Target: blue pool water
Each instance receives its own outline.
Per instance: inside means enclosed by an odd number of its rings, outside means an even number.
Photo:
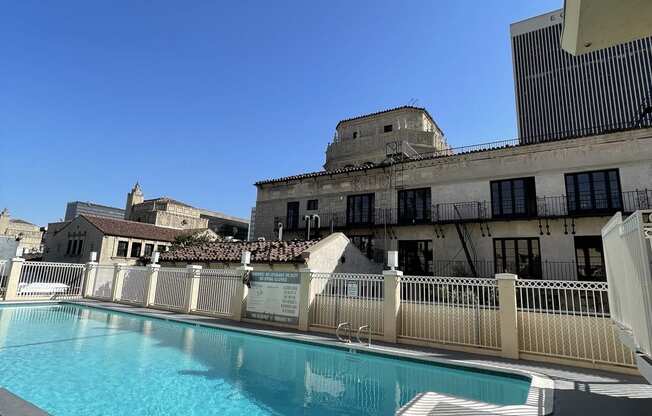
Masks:
[[[527,396],[529,381],[520,378],[443,366],[438,366],[280,340],[228,331],[105,311],[98,309],[62,304],[63,305],[0,307],[0,385],[55,415],[389,415],[420,392],[431,391],[499,404],[523,404]]]

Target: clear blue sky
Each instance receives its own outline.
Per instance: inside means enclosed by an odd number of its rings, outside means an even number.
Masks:
[[[339,119],[406,104],[414,97],[431,112],[453,146],[516,137],[515,109],[508,24],[561,7],[563,0],[447,1],[180,1],[19,1],[5,3],[0,14],[0,209],[8,206],[13,216],[42,225],[63,217],[67,200],[82,200],[123,207],[126,194],[137,179],[148,198],[167,195],[200,207],[248,217],[256,198],[254,181],[321,169],[325,148]]]

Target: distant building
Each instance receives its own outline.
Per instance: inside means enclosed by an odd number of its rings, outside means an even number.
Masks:
[[[76,201],[66,203],[67,204],[64,221],[70,221],[80,215],[85,215],[108,218],[120,219],[124,219],[125,213],[126,212],[122,209],[88,202]]]
[[[163,252],[167,251],[176,238],[195,231],[173,229],[131,221],[81,215],[68,222],[49,224],[44,253],[44,261],[83,263],[89,260],[91,252],[98,252],[97,260],[103,264],[117,263],[136,264],[143,258],[149,258],[154,251]],[[203,229],[195,232],[201,233],[207,230]]]
[[[511,37],[518,127],[521,144],[539,142],[604,133],[642,125],[652,127],[652,117],[645,115],[645,108],[652,108],[652,36],[578,56],[574,56],[562,50],[560,43],[563,23],[563,11],[559,10],[511,24]]]
[[[248,236],[249,224],[247,220],[241,218],[228,215],[218,212],[200,209],[200,217],[208,220],[208,228],[223,237],[233,237],[239,240],[246,240]]]
[[[38,226],[20,219],[11,219],[9,212],[5,207],[0,214],[0,236],[5,236],[13,238],[19,241],[19,246],[24,252],[31,253],[40,252],[42,247],[43,230]]]

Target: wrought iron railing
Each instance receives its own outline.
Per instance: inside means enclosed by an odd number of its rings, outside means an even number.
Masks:
[[[509,264],[503,268],[496,267],[493,260],[480,260],[472,262],[477,275],[474,276],[473,271],[468,262],[464,260],[435,260],[433,263],[433,274],[437,276],[466,277],[493,278],[496,273],[513,273],[519,275],[519,278],[526,279],[535,279],[565,281],[574,281],[578,280],[591,281],[605,281],[606,277],[604,267],[600,265],[589,265],[578,263],[574,261],[566,261],[550,260],[536,261],[523,267],[519,270],[514,269]]]

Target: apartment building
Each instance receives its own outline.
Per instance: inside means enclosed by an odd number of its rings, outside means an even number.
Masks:
[[[417,275],[490,276],[497,272],[514,272],[522,277],[566,280],[603,280],[604,274],[600,229],[614,212],[652,208],[652,128],[643,128],[558,141],[525,144],[514,140],[457,148],[450,148],[437,128],[431,147],[415,149],[404,137],[418,137],[428,126],[404,122],[400,136],[395,129],[378,129],[379,118],[397,118],[406,109],[400,108],[340,122],[337,126],[336,142],[343,159],[327,151],[326,170],[257,182],[257,197],[254,228],[256,238],[292,240],[322,236],[338,231],[345,233],[360,249],[376,262],[383,262],[387,250],[398,250],[400,266],[404,272]],[[424,109],[412,108],[406,113],[418,118],[432,119]],[[358,131],[371,132],[363,138],[349,133],[354,122]],[[382,156],[369,160],[374,142]],[[364,139],[364,146],[357,145],[357,139]]]

